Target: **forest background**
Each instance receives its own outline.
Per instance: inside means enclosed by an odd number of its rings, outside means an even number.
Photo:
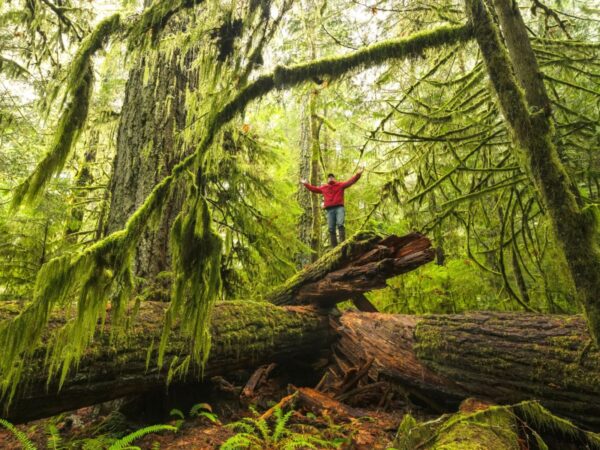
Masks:
[[[327,250],[326,225],[318,197],[309,195],[297,182],[303,177],[318,185],[329,171],[347,179],[364,163],[368,171],[347,193],[348,232],[369,229],[385,234],[403,234],[416,229],[431,237],[437,250],[437,262],[389,282],[389,288],[368,295],[381,312],[440,313],[474,310],[522,310],[553,313],[576,313],[582,310],[540,192],[519,159],[475,40],[425,50],[419,55],[334,77],[316,77],[289,90],[275,90],[250,105],[206,141],[211,115],[232,100],[241,87],[282,66],[342,55],[386,39],[401,38],[442,25],[457,26],[465,22],[464,4],[450,1],[338,1],[208,2],[197,8],[194,2],[175,2],[167,20],[151,21],[166,11],[139,2],[33,1],[0,2],[0,299],[27,301],[34,297],[35,282],[43,265],[54,258],[77,256],[122,227],[155,186],[202,143],[209,142],[197,173],[188,167],[166,199],[159,200],[161,213],[150,230],[138,231],[133,273],[138,299],[168,299],[173,272],[189,270],[167,237],[182,207],[209,221],[221,245],[215,267],[204,261],[193,267],[220,279],[205,296],[226,299],[258,298]],[[536,0],[520,4],[549,97],[561,162],[578,191],[582,210],[596,214],[600,192],[600,139],[599,10],[593,0],[542,2]],[[185,202],[190,191],[202,193],[203,204]],[[122,22],[139,24],[123,32],[115,23],[115,13]],[[111,274],[106,277],[128,281],[130,273]]]

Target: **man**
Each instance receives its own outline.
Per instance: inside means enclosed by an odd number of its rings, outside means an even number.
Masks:
[[[336,234],[336,225],[339,231],[339,238],[342,243],[345,239],[345,230],[344,223],[345,219],[344,196],[344,191],[358,180],[361,176],[364,170],[364,166],[361,166],[360,170],[352,177],[346,181],[342,182],[337,182],[333,173],[328,174],[328,183],[317,187],[310,184],[304,178],[300,181],[307,189],[315,193],[322,194],[324,198],[323,207],[326,210],[331,244],[332,248],[337,246],[338,242]]]

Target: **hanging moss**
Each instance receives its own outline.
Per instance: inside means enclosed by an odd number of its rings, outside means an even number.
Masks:
[[[73,60],[70,64],[67,78],[65,82],[67,93],[72,91],[82,82],[82,75],[85,71],[95,53],[103,47],[109,38],[121,29],[121,19],[119,14],[115,14],[101,21],[93,31],[82,42]]]
[[[153,2],[148,8],[145,8],[139,19],[134,22],[129,28],[128,33],[128,46],[129,50],[136,48],[143,44],[146,37],[149,33],[151,43],[156,43],[159,31],[165,27],[171,17],[183,9],[188,9],[203,3],[203,0],[178,0],[172,1],[161,0]]]
[[[72,146],[81,132],[88,113],[93,78],[91,64],[85,68],[85,73],[81,75],[81,79],[77,87],[73,92],[71,101],[66,107],[59,121],[50,149],[42,160],[24,182],[17,187],[13,195],[13,206],[16,207],[25,202],[29,203],[35,200],[53,176],[61,171],[70,153]]]
[[[91,59],[95,52],[101,48],[104,41],[120,27],[120,16],[116,14],[102,21],[98,26],[82,43],[70,66],[65,85],[65,98],[69,98],[69,102],[62,113],[49,150],[45,156],[23,183],[16,188],[13,198],[13,206],[17,207],[24,202],[29,203],[33,202],[51,179],[63,169],[65,163],[85,124],[88,114],[93,82],[93,68]]]
[[[180,329],[182,334],[190,339],[192,360],[198,366],[203,367],[207,360],[210,348],[210,316],[213,306],[221,291],[220,263],[221,259],[221,238],[212,230],[210,214],[206,201],[198,192],[197,188],[193,188],[190,194],[192,201],[191,209],[182,211],[173,225],[171,236],[171,248],[173,256],[172,269],[177,275],[174,281],[171,300],[167,313],[159,350],[159,366],[162,366],[164,356],[172,324],[180,320]]]

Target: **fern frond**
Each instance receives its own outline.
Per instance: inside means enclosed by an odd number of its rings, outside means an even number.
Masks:
[[[124,450],[128,447],[136,440],[146,435],[155,433],[163,431],[171,431],[176,432],[177,428],[173,426],[167,425],[152,425],[138,430],[120,439],[110,446],[108,450]]]
[[[235,435],[228,439],[221,445],[220,450],[234,450],[247,449],[252,448],[253,445],[259,448],[256,436],[251,435],[246,433],[240,433]]]
[[[23,432],[19,430],[11,423],[4,419],[0,419],[0,425],[2,426],[12,433],[18,440],[22,446],[24,450],[37,450],[34,444]]]
[[[276,417],[277,419],[273,433],[272,438],[274,442],[278,442],[279,439],[289,433],[289,432],[286,428],[288,422],[294,411],[290,410],[289,412],[282,416],[281,408],[277,408],[276,413]]]
[[[47,446],[53,450],[60,450],[60,444],[62,440],[60,433],[57,428],[54,424],[49,424],[47,428],[47,435],[48,435],[47,439],[48,443]]]

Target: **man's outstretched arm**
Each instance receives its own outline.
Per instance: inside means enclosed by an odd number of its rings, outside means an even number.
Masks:
[[[349,179],[343,182],[342,185],[343,188],[347,188],[355,183],[359,180],[361,176],[364,171],[364,166],[361,166],[360,170],[352,177]]]
[[[316,193],[322,193],[322,189],[320,187],[314,186],[308,183],[307,180],[303,179],[299,182],[303,185],[309,190]]]

